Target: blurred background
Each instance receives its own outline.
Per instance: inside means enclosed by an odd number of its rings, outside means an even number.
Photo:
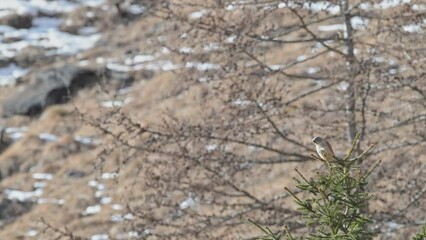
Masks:
[[[373,194],[368,207],[378,239],[409,239],[426,223],[426,3],[421,0],[332,0],[317,1],[239,0],[0,0],[0,239],[252,239],[261,233],[246,221],[247,217],[276,231],[287,225],[295,234],[309,232],[284,187],[294,189],[295,167],[308,178],[325,169],[322,163],[310,157],[315,150],[311,140],[315,136],[326,137],[338,156],[344,156],[357,132],[361,134],[359,153],[371,145],[376,146],[362,163],[366,170],[380,160],[381,164],[372,174],[366,190]]]

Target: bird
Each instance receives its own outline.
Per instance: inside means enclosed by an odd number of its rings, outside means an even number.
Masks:
[[[314,143],[316,147],[316,150],[318,154],[321,158],[322,159],[328,162],[336,161],[335,160],[335,155],[333,150],[332,147],[329,142],[324,139],[320,137],[314,137],[312,140]]]

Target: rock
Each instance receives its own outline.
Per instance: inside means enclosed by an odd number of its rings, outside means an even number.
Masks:
[[[86,173],[83,171],[78,170],[74,169],[72,169],[67,172],[67,176],[71,178],[82,178],[86,176]]]
[[[91,85],[98,80],[98,75],[95,70],[82,68],[72,65],[64,65],[64,66],[41,70],[34,74],[32,83],[21,91],[5,101],[3,105],[3,116],[20,115],[25,115],[34,116],[40,114],[47,106],[66,102],[70,98],[69,94],[73,95],[75,93],[80,89]]]
[[[3,221],[12,221],[19,216],[27,212],[31,209],[34,204],[33,202],[21,202],[14,200],[4,199],[4,198],[0,200],[0,220]]]
[[[3,38],[2,41],[4,43],[9,44],[7,43],[12,43],[24,40],[21,37],[17,36],[7,36]]]
[[[136,79],[141,79],[148,80],[153,78],[155,74],[155,71],[151,70],[140,70],[135,73],[136,77]]]
[[[107,68],[106,67],[103,71],[104,76],[111,80],[114,83],[119,83],[120,87],[126,87],[132,85],[132,84],[134,81],[134,77],[128,72],[123,72],[113,71]]]
[[[15,13],[13,13],[0,18],[0,25],[6,25],[19,29],[26,28],[30,28],[32,25],[32,16],[28,15],[22,15]]]
[[[19,66],[24,67],[30,67],[35,65],[39,65],[51,63],[55,60],[55,56],[50,54],[46,54],[46,49],[42,47],[32,46],[28,46],[19,51],[14,58],[15,61]]]
[[[15,63],[15,60],[13,58],[9,58],[1,56],[0,57],[0,68],[3,68],[8,66],[12,63]]]
[[[111,11],[104,11],[98,8],[87,6],[83,6],[66,14],[63,21],[59,27],[60,31],[69,33],[75,35],[89,35],[94,32],[98,29],[105,29],[108,27],[104,25],[109,23],[112,18],[109,16],[112,15]],[[88,32],[83,32],[89,29],[93,29]],[[110,19],[106,22],[105,19]]]
[[[0,125],[0,154],[12,144],[12,140],[7,136],[6,132],[6,128]],[[1,179],[1,175],[0,177]]]

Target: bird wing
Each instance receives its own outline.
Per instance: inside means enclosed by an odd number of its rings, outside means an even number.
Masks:
[[[332,147],[329,142],[325,140],[325,142],[327,145],[329,149],[332,153],[334,156],[335,154],[333,150]]]

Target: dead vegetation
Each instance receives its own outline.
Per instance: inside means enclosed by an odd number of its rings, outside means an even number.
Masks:
[[[155,57],[140,65],[156,72],[150,80],[135,81],[126,97],[132,100],[117,107],[100,108],[100,101],[117,97],[116,90],[102,84],[91,89],[82,90],[67,106],[76,108],[72,115],[67,109],[32,122],[31,128],[71,137],[41,146],[21,140],[2,154],[1,164],[18,161],[8,156],[25,156],[35,164],[11,174],[8,181],[1,181],[1,188],[10,188],[9,183],[17,181],[28,171],[42,171],[55,173],[55,182],[50,183],[42,197],[65,200],[63,204],[36,205],[18,221],[9,224],[1,230],[0,236],[24,236],[26,228],[45,229],[39,233],[43,238],[84,239],[103,233],[113,240],[123,233],[131,233],[138,239],[249,239],[257,236],[258,231],[244,221],[248,217],[260,224],[279,229],[286,225],[294,231],[307,231],[284,187],[291,187],[294,166],[302,170],[306,176],[312,175],[322,167],[308,155],[314,150],[310,141],[313,135],[327,136],[339,156],[348,147],[356,131],[362,134],[359,151],[371,144],[376,146],[368,158],[384,162],[373,175],[368,188],[374,195],[369,205],[378,239],[396,239],[414,234],[424,222],[426,210],[425,125],[426,115],[424,43],[419,40],[424,32],[403,30],[405,26],[419,23],[425,11],[417,11],[413,3],[384,8],[380,2],[330,1],[318,3],[303,1],[194,1],[173,0],[153,6],[144,18],[123,25],[104,35],[109,37],[106,50],[83,55],[84,60],[94,61],[101,56],[114,58],[118,63],[141,54]],[[111,202],[121,204],[122,209],[116,210],[110,204],[100,204],[102,210],[95,214],[82,214],[88,206],[98,205],[103,196],[111,197]],[[88,148],[74,142],[75,135],[95,136],[102,143]],[[106,186],[101,192],[99,185],[87,186],[89,179]],[[82,177],[75,178],[68,173],[72,170],[83,172]],[[116,173],[112,179],[103,178],[103,173]],[[134,64],[132,69],[137,75],[139,65]],[[376,161],[365,161],[366,169]]]

